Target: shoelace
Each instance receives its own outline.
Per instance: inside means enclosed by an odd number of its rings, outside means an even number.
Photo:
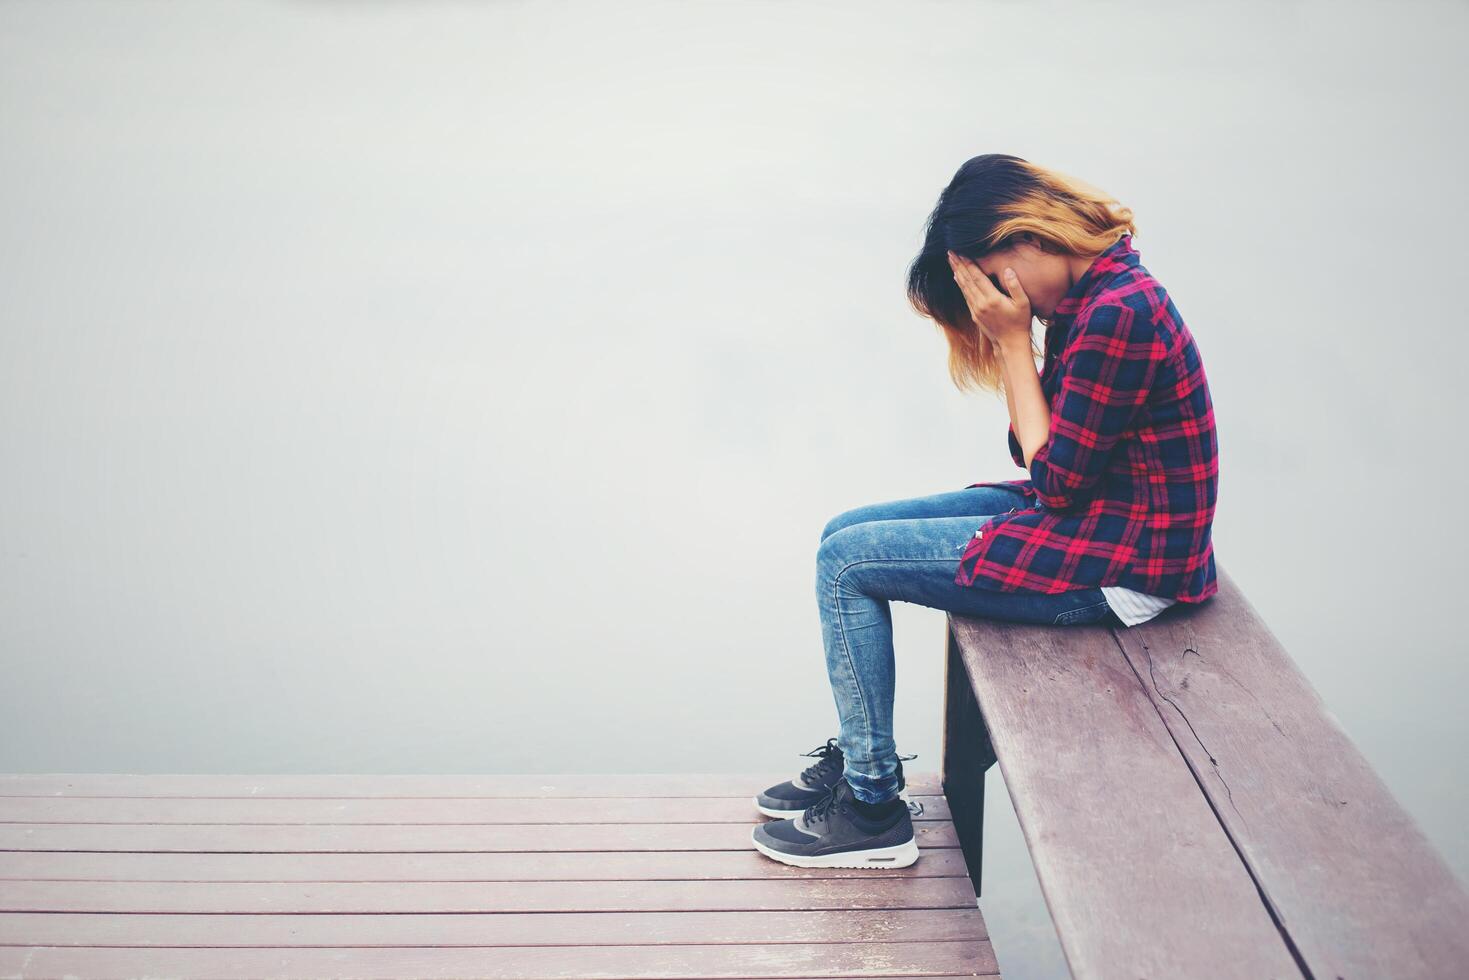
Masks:
[[[826,818],[835,805],[837,787],[843,784],[843,780],[838,780],[818,801],[807,807],[803,813],[803,819],[806,826],[810,826]]]
[[[841,750],[837,745],[837,738],[830,738],[824,745],[802,755],[808,757],[820,755],[820,761],[804,769],[800,775],[802,780],[809,784],[814,784],[822,780],[841,754]]]
[[[846,780],[838,780],[819,800],[806,808],[803,812],[804,823],[809,826],[826,818],[836,804],[836,789],[843,784]],[[924,812],[923,804],[909,804],[910,814],[920,814]],[[909,761],[917,757],[917,753],[905,756],[898,755],[899,761]],[[832,747],[833,740],[828,740],[828,747]]]
[[[826,743],[809,752],[800,754],[806,757],[820,756],[820,761],[802,771],[801,775],[803,779],[811,775],[816,775],[832,764],[834,756],[841,754],[836,738],[829,738]],[[898,761],[911,761],[919,756],[915,754],[897,756]]]
[[[801,755],[808,757],[820,756],[819,761],[801,771],[800,778],[809,785],[813,785],[824,779],[826,774],[837,762],[842,753],[836,738],[829,738],[825,744]],[[908,755],[897,755],[899,762],[912,760],[918,757],[917,753]]]

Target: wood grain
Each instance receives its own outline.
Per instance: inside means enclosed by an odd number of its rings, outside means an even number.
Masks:
[[[710,881],[601,881],[592,889],[583,882],[158,882],[11,881],[0,892],[0,909],[6,912],[177,913],[240,914],[273,913],[313,914],[378,912],[391,914],[584,911],[615,912],[699,910],[761,910],[931,908],[968,908],[976,903],[968,880],[950,877],[855,881],[835,878]]]
[[[0,824],[0,850],[211,852],[494,852],[517,853],[592,851],[747,850],[750,846],[750,822],[719,823],[609,824],[371,825],[302,824],[296,825],[170,824]],[[914,821],[915,832],[919,848],[957,847],[952,824],[946,821]]]
[[[877,942],[988,939],[982,918],[973,914],[973,902],[963,907],[865,910],[697,911],[645,912],[635,916],[609,915],[601,912],[360,914],[146,914],[112,915],[52,913],[0,913],[0,944],[156,946],[420,946],[427,935],[440,945],[565,945],[572,936],[581,944],[619,944],[631,939],[650,944],[693,943]]]
[[[955,848],[926,849],[920,861],[901,869],[814,869],[794,867],[771,860],[753,850],[630,851],[537,852],[533,862],[516,852],[225,853],[95,852],[0,852],[0,879],[227,881],[572,881],[668,879],[701,880],[830,877],[965,877],[964,857]]]
[[[0,779],[0,975],[26,977],[454,977],[789,978],[997,976],[998,965],[935,773],[910,773],[921,858],[905,869],[801,869],[770,860],[752,848],[753,791],[795,773],[739,775],[303,777],[11,775]]]
[[[574,800],[535,798],[466,798],[368,799],[117,797],[0,797],[0,823],[249,824],[384,824],[409,825],[494,824],[591,824],[624,823],[663,824],[674,818],[681,824],[747,822],[752,812],[750,793],[742,797],[705,797],[661,799],[593,797]],[[914,820],[949,820],[948,802],[943,796],[910,795],[911,800],[923,803],[923,811]]]
[[[507,798],[632,797],[651,800],[699,797],[734,797],[748,800],[756,790],[790,778],[815,759],[795,754],[789,771],[765,771],[746,774],[493,774],[489,775],[343,774],[227,775],[191,774],[0,774],[0,796],[131,796],[335,798]],[[942,795],[937,771],[914,771],[905,774],[911,794]]]
[[[1405,979],[1469,975],[1469,895],[1412,819],[1391,794],[1231,578],[1220,571],[1218,594],[1198,609],[1176,609],[1136,628],[1117,630],[1117,639],[1269,908],[1316,977],[1392,976]]]
[[[1300,977],[1299,970],[1160,716],[1105,625],[1038,627],[950,615],[950,627],[959,646],[1069,967],[1075,977],[1230,978]]]
[[[79,976],[101,980],[134,980],[138,977],[186,977],[195,980],[233,980],[242,976],[265,978],[465,978],[567,978],[571,980],[671,980],[695,978],[921,977],[943,972],[974,976],[998,974],[994,956],[987,944],[964,941],[871,943],[626,945],[529,947],[345,948],[170,948],[158,949],[75,947],[0,948],[0,975],[41,976]]]

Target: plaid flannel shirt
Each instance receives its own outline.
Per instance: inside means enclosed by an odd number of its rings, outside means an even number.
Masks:
[[[1032,457],[1028,478],[972,483],[968,487],[1006,485],[1023,491],[1027,505],[988,519],[963,548],[955,584],[999,590],[1053,593],[1095,586],[1118,586],[1189,603],[1201,602],[1218,591],[1211,533],[1217,495],[1217,441],[1211,397],[1196,343],[1165,290],[1142,265],[1126,233],[1098,256],[1060,301],[1046,333],[1046,354],[1040,380],[1051,411],[1049,439]],[[1024,467],[1024,457],[1012,426],[1007,435],[1015,465]]]

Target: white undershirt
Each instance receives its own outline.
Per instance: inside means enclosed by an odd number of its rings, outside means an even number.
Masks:
[[[1157,615],[1164,609],[1176,603],[1177,599],[1170,599],[1116,586],[1102,586],[1101,588],[1110,607],[1121,621],[1129,627],[1148,621]]]
[[[1164,609],[1176,603],[1176,599],[1165,598],[1117,586],[1102,586],[1101,589],[1109,606],[1120,620],[1127,626],[1134,626],[1152,619]],[[980,536],[983,530],[982,526],[975,536]]]

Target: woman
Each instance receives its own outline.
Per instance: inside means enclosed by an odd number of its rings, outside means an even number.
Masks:
[[[1203,602],[1217,591],[1211,533],[1217,493],[1217,440],[1209,390],[1197,346],[1167,292],[1139,261],[1131,211],[1079,180],[1008,154],[986,154],[967,161],[942,193],[929,219],[923,249],[908,271],[908,295],[915,309],[941,326],[949,346],[949,374],[957,387],[1004,390],[1010,418],[1008,450],[1028,478],[973,483],[955,491],[864,506],[838,515],[823,530],[817,556],[816,591],[840,734],[816,751],[818,763],[754,798],[761,813],[782,818],[754,827],[752,841],[763,854],[797,866],[906,867],[918,856],[892,729],[894,662],[889,601],[902,600],[969,616],[1057,626],[1097,623],[1125,628],[1146,621],[1171,604]],[[1043,366],[1037,371],[1031,333],[1032,315],[1045,325]]]

